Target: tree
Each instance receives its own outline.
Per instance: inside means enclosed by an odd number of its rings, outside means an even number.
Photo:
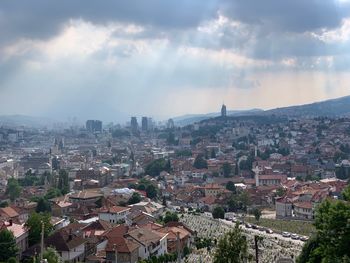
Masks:
[[[145,169],[145,173],[149,175],[154,177],[159,175],[162,171],[166,171],[169,172],[171,171],[171,167],[170,160],[168,160],[168,161],[162,158],[153,161],[148,164],[147,165]]]
[[[157,195],[157,190],[155,186],[151,184],[146,187],[146,191],[147,197],[152,199],[156,197]]]
[[[342,198],[345,200],[350,202],[350,185],[348,185],[342,192]]]
[[[129,205],[133,204],[138,203],[141,201],[141,197],[139,193],[138,192],[134,192],[130,198],[129,197],[128,203]]]
[[[20,186],[18,182],[15,178],[12,177],[8,179],[7,187],[6,189],[6,193],[9,197],[12,202],[17,198],[20,196],[22,188]]]
[[[16,256],[18,251],[18,247],[17,247],[15,238],[13,234],[10,230],[4,229],[0,231],[0,262],[5,262],[11,258],[17,257]]]
[[[213,263],[226,263],[228,262],[233,263],[237,263],[248,262],[249,257],[248,252],[248,246],[246,238],[242,233],[241,229],[240,229],[238,224],[236,224],[235,228],[227,233],[219,240],[217,248],[214,254],[214,258]]]
[[[3,201],[1,202],[0,203],[0,207],[3,208],[9,206],[8,202],[7,201]]]
[[[29,235],[28,239],[29,243],[30,246],[35,244],[39,242],[40,241],[41,233],[42,223],[44,223],[44,236],[47,237],[49,233],[53,230],[53,227],[50,221],[52,219],[51,218],[50,214],[46,213],[39,213],[33,212],[35,213],[31,213],[25,225],[25,226],[29,228]]]
[[[223,173],[224,177],[230,177],[230,176],[232,172],[232,166],[227,162],[226,162],[222,165],[221,169]]]
[[[68,193],[70,191],[69,184],[69,180],[67,171],[62,169],[62,170],[59,171],[59,175],[58,184],[57,188],[60,189],[63,195]]]
[[[224,219],[224,216],[225,212],[223,208],[219,206],[217,207],[215,207],[212,213],[213,218],[219,218]]]
[[[287,190],[282,187],[278,187],[280,188],[276,189],[276,195],[279,197],[283,196],[286,192],[286,191]]]
[[[44,212],[51,212],[51,206],[48,200],[42,197],[40,197],[37,204],[36,211],[37,213]]]
[[[193,166],[197,169],[207,169],[208,167],[207,162],[204,158],[202,154],[199,154],[195,159]]]
[[[175,222],[179,221],[179,219],[177,213],[173,212],[173,213],[169,211],[167,211],[164,218],[163,219],[163,220],[165,224],[169,222]]]
[[[338,263],[349,262],[350,256],[350,228],[349,224],[350,220],[350,202],[339,200],[331,200],[325,199],[318,207],[315,214],[315,220],[314,224],[316,228],[316,233],[305,245],[300,256],[298,258],[297,262],[300,263],[333,262]]]
[[[259,221],[262,214],[261,210],[258,208],[254,208],[252,211],[252,213],[254,216],[257,222],[258,221]]]
[[[61,263],[62,261],[62,260],[57,251],[53,247],[49,247],[45,249],[43,254],[43,258],[47,260],[48,263]]]
[[[45,196],[45,199],[50,199],[58,197],[62,195],[61,191],[57,188],[51,187],[53,188],[50,188],[47,192]]]
[[[226,184],[226,189],[234,193],[235,195],[236,191],[236,188],[234,182],[230,181]]]

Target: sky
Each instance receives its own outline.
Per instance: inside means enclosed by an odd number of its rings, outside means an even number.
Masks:
[[[73,117],[80,119],[100,119],[106,121],[122,122],[133,116],[148,116],[159,119],[182,115],[219,111],[223,102],[229,110],[260,108],[264,109],[301,104],[350,95],[350,0],[178,0],[174,1],[154,0],[103,0],[59,0],[0,0],[0,115],[18,114],[47,117],[64,120]]]

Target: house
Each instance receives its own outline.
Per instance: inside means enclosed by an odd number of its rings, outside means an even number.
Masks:
[[[298,202],[294,203],[294,214],[296,218],[313,220],[312,219],[314,218],[313,213],[313,206],[311,202],[310,201],[308,202]]]
[[[288,218],[292,217],[293,205],[291,200],[286,196],[278,198],[275,200],[276,214],[276,218]]]
[[[78,203],[84,205],[92,205],[94,204],[103,197],[103,195],[97,192],[91,191],[79,191],[70,195],[69,196],[69,202],[74,203]]]
[[[12,222],[18,222],[19,220],[19,213],[13,208],[9,206],[8,207],[0,208],[0,217],[6,220],[12,220]]]
[[[157,218],[164,212],[164,206],[155,202],[151,201],[147,201],[149,202],[141,202],[127,206],[131,208],[131,211],[139,210],[152,215],[153,216]]]
[[[167,239],[167,247],[168,253],[176,253],[178,248],[180,251],[184,251],[185,247],[189,248],[192,244],[194,241],[194,232],[180,222],[169,222],[169,223],[165,225],[165,226],[158,229],[160,232],[168,234]]]
[[[85,255],[85,247],[86,239],[75,233],[70,229],[66,228],[59,230],[50,236],[46,238],[44,242],[46,247],[50,246],[55,248],[61,257],[64,262],[75,262],[84,261]]]
[[[28,237],[29,233],[28,229],[23,225],[25,224],[18,224],[14,223],[11,219],[8,221],[1,221],[0,224],[0,232],[2,229],[6,229],[12,232],[16,240],[16,244],[19,250],[18,253],[18,258],[21,259],[22,257],[23,252],[28,248]]]
[[[139,250],[139,257],[142,259],[147,259],[153,256],[157,256],[164,255],[167,251],[167,238],[168,234],[159,232],[159,231],[148,229],[145,227],[141,228],[137,228],[128,232],[126,236],[130,237],[136,241],[140,245]]]
[[[72,203],[64,200],[60,200],[56,201],[53,201],[51,204],[52,215],[58,217],[66,215],[73,210],[72,205]]]
[[[130,213],[130,208],[126,207],[116,206],[115,205],[113,206],[103,207],[99,210],[98,215],[100,220],[103,220],[108,222],[113,223],[125,222],[126,220],[127,215]]]
[[[106,253],[106,262],[109,263],[134,263],[138,262],[139,256],[139,249],[141,245],[137,242],[131,238],[127,238],[120,236],[113,236],[115,237],[110,237],[109,236],[107,245],[105,249]]]

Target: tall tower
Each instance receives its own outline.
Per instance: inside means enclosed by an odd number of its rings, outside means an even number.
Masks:
[[[227,115],[226,106],[224,103],[221,108],[221,117],[226,117]]]
[[[148,131],[149,128],[148,125],[149,127],[148,122],[148,118],[146,117],[142,117],[142,131]]]
[[[131,117],[131,129],[133,133],[137,132],[138,128],[138,124],[137,119],[136,117]]]

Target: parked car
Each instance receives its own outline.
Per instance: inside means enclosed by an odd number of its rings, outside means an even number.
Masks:
[[[302,241],[308,241],[309,237],[305,236],[301,236],[300,239]]]
[[[247,223],[245,225],[246,228],[252,228],[252,225]]]
[[[266,229],[266,233],[268,234],[272,234],[274,232],[270,229]]]
[[[263,231],[267,230],[263,227],[258,227],[258,230],[263,232]]]
[[[285,237],[289,237],[292,235],[288,232],[282,232],[282,236]]]
[[[258,226],[254,225],[252,225],[253,230],[254,229],[258,229]]]
[[[291,237],[292,239],[297,240],[301,238],[296,234],[292,234]]]

